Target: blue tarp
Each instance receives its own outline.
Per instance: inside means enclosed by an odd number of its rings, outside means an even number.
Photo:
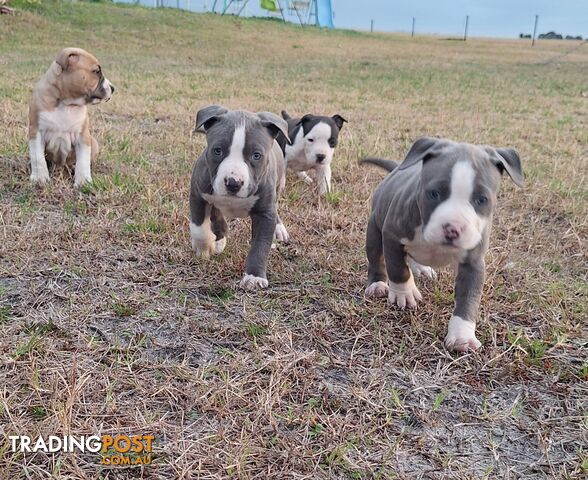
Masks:
[[[317,22],[320,27],[334,28],[332,12],[331,0],[316,0],[316,14]]]

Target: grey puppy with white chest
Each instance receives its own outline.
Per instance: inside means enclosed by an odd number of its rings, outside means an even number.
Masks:
[[[196,130],[206,133],[207,146],[196,162],[192,174],[190,194],[190,230],[192,246],[197,256],[207,258],[212,254],[220,254],[226,246],[227,224],[225,218],[238,218],[250,216],[252,221],[251,246],[245,264],[245,271],[240,286],[246,289],[264,288],[268,286],[266,270],[269,254],[274,236],[281,241],[288,241],[288,234],[277,213],[277,200],[285,184],[285,163],[282,151],[275,139],[281,132],[289,142],[287,122],[270,112],[253,113],[245,111],[230,111],[221,106],[213,105],[199,110],[196,119]]]
[[[485,274],[484,255],[488,248],[492,219],[501,173],[507,172],[517,186],[522,186],[523,180],[520,158],[515,150],[453,142],[448,140],[425,137],[416,141],[401,164],[388,160],[368,157],[361,162],[377,165],[391,172],[374,191],[372,209],[367,229],[366,250],[369,264],[366,296],[381,297],[387,296],[389,304],[396,304],[400,307],[414,307],[422,297],[415,284],[413,274],[434,277],[435,273],[431,267],[453,265],[456,270],[455,293],[455,308],[449,323],[445,344],[447,348],[459,351],[476,350],[481,344],[475,336],[475,327]]]

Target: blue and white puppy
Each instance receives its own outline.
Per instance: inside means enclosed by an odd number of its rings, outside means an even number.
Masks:
[[[252,221],[251,247],[245,263],[245,272],[239,286],[246,289],[264,288],[268,287],[267,272],[267,263],[274,235],[279,241],[288,241],[288,234],[277,213],[277,200],[285,184],[285,164],[282,151],[275,139],[281,133],[289,142],[286,122],[276,115],[268,112],[254,113],[243,111],[230,111],[221,106],[214,105],[198,110],[196,118],[196,130],[206,133],[207,147],[197,160],[192,173],[190,195],[190,230],[192,246],[197,256],[207,258],[212,254],[220,254],[226,246],[227,224],[225,218],[239,218],[250,216]]]
[[[289,137],[293,143],[289,144],[283,139],[278,139],[285,155],[288,168],[297,172],[298,177],[309,184],[313,183],[312,178],[307,174],[308,170],[316,170],[316,180],[320,195],[331,191],[331,165],[335,148],[338,142],[338,135],[346,120],[340,115],[336,114],[331,117],[308,114],[300,118],[291,118],[286,111],[282,111],[282,117],[288,122]]]
[[[484,256],[488,247],[493,213],[502,172],[507,172],[517,186],[522,186],[523,180],[520,158],[516,151],[509,148],[494,148],[425,137],[416,141],[401,164],[388,160],[368,158],[361,161],[377,165],[391,172],[381,183],[374,192],[366,239],[366,251],[369,263],[366,296],[388,297],[388,304],[397,304],[400,308],[415,307],[422,297],[415,283],[413,274],[435,277],[434,267],[453,265],[456,271],[454,312],[449,322],[445,343],[447,348],[460,351],[475,350],[481,345],[475,335],[475,328],[485,275]]]

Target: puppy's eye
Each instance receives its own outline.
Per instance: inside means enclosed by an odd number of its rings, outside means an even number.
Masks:
[[[335,139],[331,138],[328,142],[330,147],[335,149],[336,143]]]
[[[315,141],[313,140],[315,139],[311,138],[306,139],[309,141],[307,142],[311,142],[311,143]]]
[[[439,200],[441,196],[440,192],[437,190],[429,190],[426,192],[427,198],[429,198],[431,200]]]
[[[218,156],[222,155],[222,148],[220,147],[214,147],[212,151],[213,151],[213,154]]]
[[[488,202],[488,198],[487,197],[483,195],[480,195],[474,199],[474,201],[475,205],[480,206],[484,205]]]
[[[94,71],[95,74],[99,75],[101,72],[101,68],[99,65]]]
[[[261,160],[262,156],[263,155],[259,152],[254,152],[251,157],[251,158],[253,161],[257,161]]]

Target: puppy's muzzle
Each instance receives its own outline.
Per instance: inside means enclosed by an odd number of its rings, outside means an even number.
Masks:
[[[225,187],[227,192],[234,195],[238,193],[241,189],[244,183],[242,180],[236,180],[235,178],[231,177],[226,177],[224,180]]]
[[[100,82],[97,88],[88,98],[88,102],[93,104],[98,103],[104,101],[108,102],[111,98],[115,90],[115,86],[106,79]]]
[[[456,226],[449,223],[446,223],[442,225],[444,236],[447,243],[451,244],[460,237],[460,229]]]
[[[105,79],[103,83],[104,97],[104,99],[107,103],[111,98],[115,91],[115,87],[109,80]]]

